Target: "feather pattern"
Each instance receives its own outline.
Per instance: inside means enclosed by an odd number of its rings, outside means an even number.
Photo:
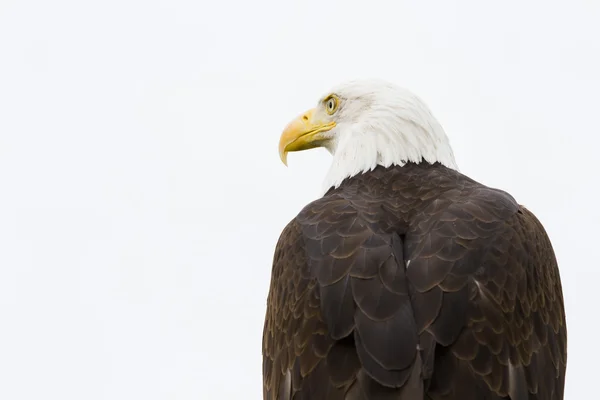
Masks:
[[[463,399],[562,400],[567,356],[566,324],[559,270],[550,241],[538,219],[503,191],[489,188],[440,163],[408,163],[402,166],[379,167],[348,179],[303,209],[283,230],[275,251],[263,336],[263,397],[270,400],[327,399],[413,399],[448,400]]]

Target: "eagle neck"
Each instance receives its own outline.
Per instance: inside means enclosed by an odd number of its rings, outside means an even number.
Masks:
[[[401,167],[408,163],[418,164],[425,161],[431,164],[439,163],[451,169],[458,170],[450,144],[440,125],[427,129],[416,123],[409,123],[401,118],[396,124],[385,124],[386,118],[377,122],[358,124],[352,128],[345,128],[332,143],[326,146],[334,158],[323,183],[323,193],[332,187],[337,188],[346,179],[372,170],[379,166],[386,168],[393,166]],[[402,125],[402,129],[394,128]]]

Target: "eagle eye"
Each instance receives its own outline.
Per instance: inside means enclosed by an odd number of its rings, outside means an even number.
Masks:
[[[337,109],[338,107],[339,102],[336,96],[329,96],[325,101],[325,108],[328,114],[332,115]]]

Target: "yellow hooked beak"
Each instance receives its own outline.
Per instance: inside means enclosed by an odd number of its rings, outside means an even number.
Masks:
[[[279,145],[279,154],[282,162],[287,166],[287,153],[289,152],[305,150],[321,146],[327,139],[321,133],[331,130],[337,124],[333,121],[324,121],[314,120],[315,109],[312,109],[299,116],[288,124],[281,135]]]

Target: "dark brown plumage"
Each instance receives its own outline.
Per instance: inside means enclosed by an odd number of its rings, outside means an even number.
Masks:
[[[503,191],[489,188],[451,169],[426,162],[373,170],[345,180],[341,186],[305,207],[283,230],[275,251],[263,338],[264,399],[453,399],[562,400],[566,365],[566,327],[562,291],[557,263],[549,238],[537,218]]]

